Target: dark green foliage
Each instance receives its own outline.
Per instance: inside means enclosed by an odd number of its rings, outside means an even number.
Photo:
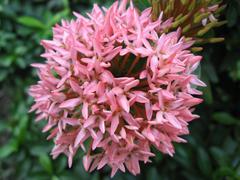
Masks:
[[[49,153],[54,143],[45,140],[47,135],[40,133],[43,123],[34,123],[34,115],[27,112],[33,100],[27,96],[27,90],[30,84],[34,84],[37,80],[36,73],[29,65],[33,62],[44,62],[39,56],[43,50],[39,44],[40,40],[51,37],[51,27],[62,19],[72,18],[72,10],[84,13],[89,10],[94,2],[109,5],[112,1],[93,0],[89,1],[81,0],[0,0],[0,119],[0,180],[19,179],[29,179],[44,180],[48,179],[57,180],[90,179],[94,180],[109,179],[109,168],[89,174],[83,170],[80,154],[75,158],[72,170],[67,168],[67,159],[62,156],[56,160],[52,160]],[[240,0],[224,0],[227,7],[220,20],[228,19],[228,24],[209,33],[208,36],[225,36],[226,42],[214,45],[206,45],[203,52],[204,58],[202,62],[202,78],[209,86],[203,89],[205,102],[197,108],[196,113],[202,117],[190,124],[191,135],[187,136],[189,144],[176,144],[176,155],[172,158],[157,152],[152,164],[142,165],[142,174],[136,177],[129,174],[117,173],[114,179],[118,180],[145,179],[153,180],[162,179],[186,179],[190,180],[215,179],[225,179],[229,180],[240,179],[240,61]],[[147,1],[141,1],[135,0],[141,10],[147,5]]]

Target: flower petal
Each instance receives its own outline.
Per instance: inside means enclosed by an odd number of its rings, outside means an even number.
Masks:
[[[69,109],[73,108],[77,106],[81,103],[81,98],[72,98],[74,99],[69,99],[65,101],[59,105],[59,108],[65,108]]]
[[[126,96],[124,95],[119,95],[117,98],[119,105],[127,112],[131,111],[130,110],[130,106]]]
[[[112,117],[111,122],[110,134],[113,135],[115,132],[119,124],[119,117],[120,116],[116,115]]]

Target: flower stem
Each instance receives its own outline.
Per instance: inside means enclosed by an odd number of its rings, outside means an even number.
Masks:
[[[130,55],[130,53],[126,54],[121,65],[120,70],[122,71],[125,66]]]
[[[128,76],[134,68],[138,62],[140,58],[140,56],[136,56],[136,57],[131,65],[131,66],[128,71],[127,74]]]

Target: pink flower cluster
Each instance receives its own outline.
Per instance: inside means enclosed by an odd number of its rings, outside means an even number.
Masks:
[[[193,74],[201,59],[201,56],[195,56],[188,50],[192,43],[181,37],[181,30],[165,34],[164,30],[171,25],[171,20],[161,22],[161,15],[155,23],[151,19],[151,9],[146,9],[140,14],[131,2],[127,7],[127,0],[123,0],[119,5],[117,1],[108,9],[101,10],[96,4],[87,19],[75,12],[76,20],[62,21],[62,25],[56,25],[53,29],[53,40],[43,40],[42,44],[46,50],[42,57],[47,59],[46,64],[32,64],[38,69],[39,83],[30,87],[30,95],[34,97],[35,102],[30,111],[37,111],[37,121],[45,119],[49,123],[44,127],[43,132],[50,131],[49,139],[54,138],[55,145],[51,153],[54,159],[62,153],[68,156],[68,162],[70,167],[77,150],[82,149],[85,153],[83,160],[84,168],[88,171],[100,169],[106,165],[112,167],[112,176],[119,170],[125,172],[125,167],[134,175],[140,173],[139,161],[150,162],[150,157],[155,155],[150,151],[153,146],[160,151],[172,156],[174,152],[173,142],[186,142],[180,136],[188,133],[188,123],[199,116],[192,114],[194,106],[202,102],[199,98],[192,96],[202,94],[194,87],[206,85]]]

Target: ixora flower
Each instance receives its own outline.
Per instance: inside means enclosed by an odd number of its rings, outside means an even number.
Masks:
[[[151,162],[149,158],[155,155],[151,151],[152,146],[171,157],[174,153],[173,142],[187,142],[179,136],[189,134],[188,123],[199,116],[193,114],[194,106],[202,102],[197,96],[202,94],[195,86],[206,86],[193,72],[198,67],[201,57],[193,54],[188,50],[193,43],[181,36],[180,30],[164,34],[164,30],[171,25],[171,20],[162,22],[161,14],[157,21],[152,21],[150,8],[140,13],[131,2],[128,7],[127,1],[124,0],[120,3],[116,2],[108,9],[101,10],[96,4],[87,18],[75,12],[76,20],[67,21],[63,20],[61,25],[56,25],[53,29],[53,40],[44,40],[40,43],[45,47],[45,53],[41,55],[48,60],[43,64],[31,64],[37,68],[40,80],[37,85],[31,86],[29,94],[34,97],[35,102],[30,111],[36,111],[36,121],[45,119],[49,123],[44,127],[43,132],[50,131],[49,139],[54,139],[55,145],[51,153],[54,159],[62,153],[68,156],[68,162],[71,167],[73,158],[77,151],[81,149],[85,152],[83,159],[84,168],[88,171],[99,169],[107,165],[112,168],[112,176],[119,170],[125,172],[125,168],[135,175],[140,173],[139,161]]]

